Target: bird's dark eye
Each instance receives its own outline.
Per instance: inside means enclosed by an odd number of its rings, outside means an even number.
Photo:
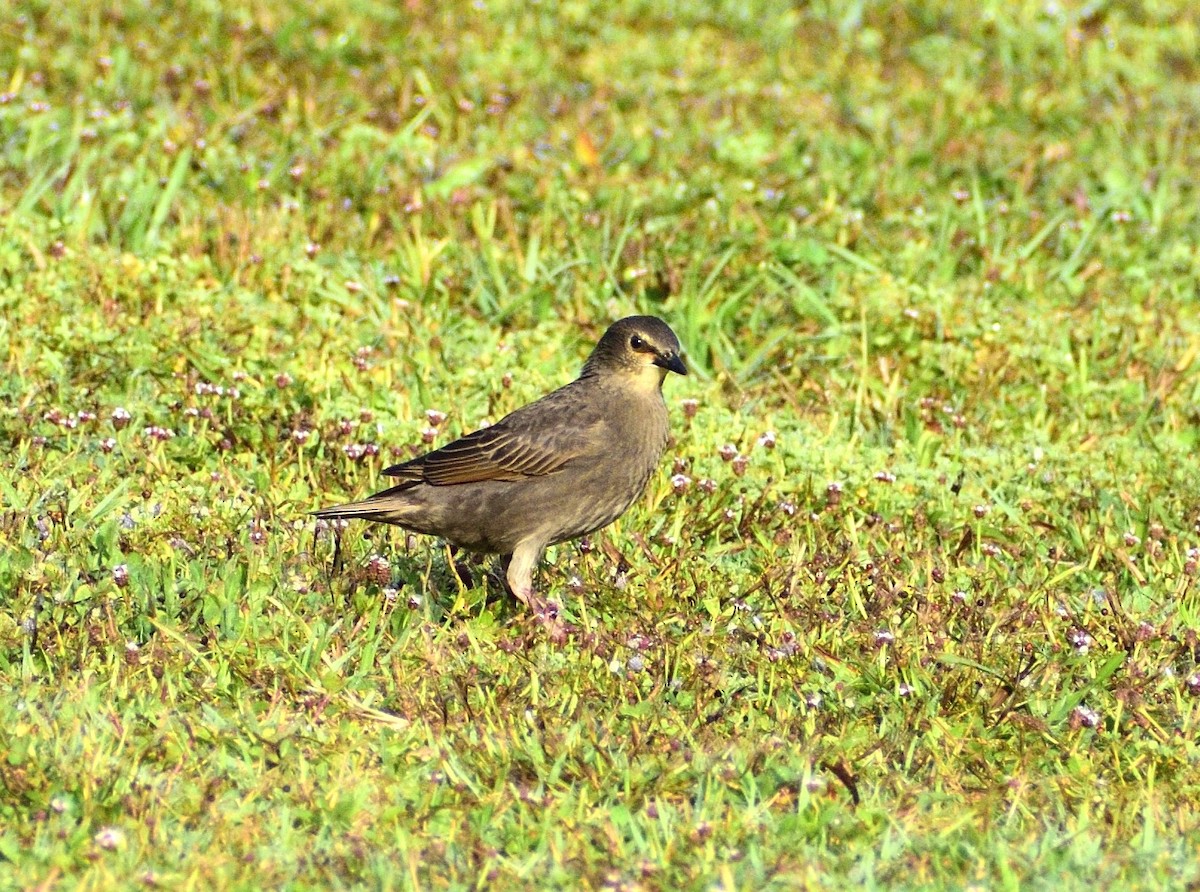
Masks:
[[[644,349],[646,345],[644,340],[639,335],[633,335],[630,339],[630,345],[632,349],[641,351],[640,350]]]

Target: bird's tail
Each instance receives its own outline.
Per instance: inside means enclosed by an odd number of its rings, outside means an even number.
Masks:
[[[403,524],[408,513],[416,507],[399,494],[411,485],[407,484],[383,491],[363,500],[322,508],[310,513],[321,519],[347,519],[356,518]]]
[[[380,505],[368,499],[365,500],[322,508],[310,513],[314,516],[324,519],[360,518],[367,518],[379,511]]]

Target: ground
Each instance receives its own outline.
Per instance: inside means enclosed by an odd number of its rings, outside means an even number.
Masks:
[[[17,2],[0,27],[0,888],[842,888],[1196,888],[1200,834],[1200,300],[1200,23],[1190,3],[1093,3],[475,2],[48,3]],[[604,326],[632,311],[659,314],[679,333],[692,374],[665,382],[675,438],[645,496],[608,531],[552,550],[538,578],[579,632],[560,644],[504,599],[485,560],[460,584],[439,542],[364,523],[322,529],[307,512],[374,491],[383,466],[476,427],[571,379]]]

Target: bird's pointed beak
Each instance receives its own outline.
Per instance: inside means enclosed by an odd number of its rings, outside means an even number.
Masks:
[[[660,367],[681,375],[688,375],[687,368],[678,354],[672,353],[666,356],[657,356],[654,360],[654,364]]]

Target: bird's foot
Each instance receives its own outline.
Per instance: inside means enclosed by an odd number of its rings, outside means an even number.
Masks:
[[[573,632],[577,631],[576,627],[562,619],[560,615],[561,605],[553,599],[543,599],[529,592],[526,597],[521,599],[529,608],[535,620],[548,632],[550,640],[556,644],[563,644]]]

